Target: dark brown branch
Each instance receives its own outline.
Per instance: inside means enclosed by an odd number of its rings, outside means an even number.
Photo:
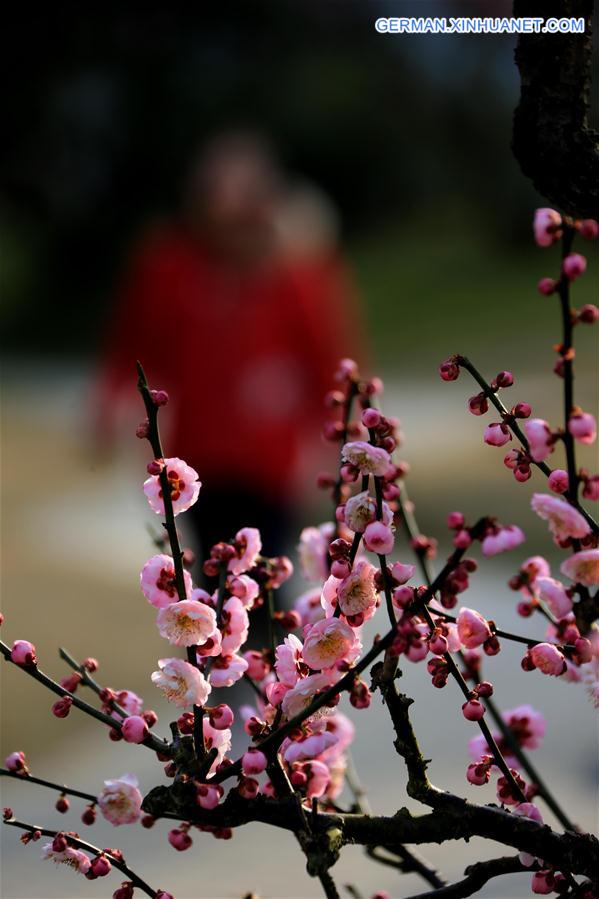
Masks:
[[[519,873],[533,870],[522,865],[518,856],[511,856],[487,860],[476,863],[466,868],[464,872],[467,876],[461,881],[447,885],[441,888],[411,896],[409,899],[464,899],[475,894],[492,878],[513,873]]]
[[[113,855],[109,851],[101,849],[88,842],[70,834],[65,834],[69,844],[75,848],[96,856],[103,855],[137,887],[149,896],[155,899],[157,893],[123,861]],[[47,837],[54,838],[60,832],[24,822],[12,818],[3,820],[5,825],[15,827],[30,833],[38,832]]]
[[[520,100],[514,115],[512,149],[524,175],[531,179],[536,189],[551,202],[572,216],[599,218],[599,134],[588,125],[590,103],[592,46],[592,0],[514,0],[514,16],[583,17],[586,21],[584,34],[567,33],[527,34],[519,36],[515,59],[520,72],[521,88]]]
[[[122,729],[121,723],[116,719],[97,709],[61,686],[36,666],[28,666],[16,665],[11,658],[11,650],[4,642],[0,641],[0,651],[6,660],[39,682],[52,692],[62,697],[69,697],[75,707],[104,724],[118,731]],[[147,746],[156,752],[166,755],[171,755],[171,747],[166,741],[159,738],[150,733],[141,745]]]
[[[91,803],[96,804],[98,800],[94,795],[36,777],[29,774],[25,775],[2,768],[0,768],[0,776],[13,778],[22,782],[26,782],[42,786],[56,791],[63,795],[69,795],[74,797],[81,798]]]

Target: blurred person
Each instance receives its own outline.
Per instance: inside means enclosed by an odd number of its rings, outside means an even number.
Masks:
[[[231,539],[238,528],[246,525],[260,528],[265,554],[281,554],[286,548],[298,461],[306,437],[318,438],[322,421],[322,403],[340,356],[362,356],[352,286],[337,248],[335,218],[322,194],[314,189],[287,189],[281,172],[268,146],[255,135],[229,133],[214,138],[196,159],[187,180],[180,216],[153,229],[136,248],[120,287],[101,357],[96,399],[98,437],[105,446],[113,440],[123,405],[140,404],[135,392],[135,359],[142,361],[151,386],[167,390],[171,400],[161,416],[166,453],[182,457],[198,471],[203,484],[195,510],[194,525],[205,558],[214,542]]]

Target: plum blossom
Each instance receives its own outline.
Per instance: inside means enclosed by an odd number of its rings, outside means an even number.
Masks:
[[[566,663],[565,658],[561,652],[555,645],[548,643],[540,643],[533,646],[529,651],[529,655],[533,665],[544,674],[552,676],[559,676],[566,671]]]
[[[314,760],[300,764],[296,768],[296,772],[304,775],[307,779],[305,785],[305,791],[308,799],[322,797],[326,791],[330,781],[330,771],[326,764],[317,760]]]
[[[597,434],[597,429],[595,417],[591,414],[580,411],[570,417],[568,423],[568,430],[573,437],[581,443],[589,445],[595,442]]]
[[[258,529],[251,527],[244,527],[236,533],[234,544],[237,555],[230,560],[228,566],[228,571],[235,575],[241,575],[253,568],[256,562],[262,548],[262,543],[260,533]]]
[[[42,858],[53,861],[57,864],[65,864],[70,867],[78,873],[85,875],[89,870],[91,866],[88,856],[82,851],[67,845],[64,850],[58,851],[53,848],[53,842],[48,842],[42,848]]]
[[[370,522],[374,521],[376,517],[376,501],[367,490],[354,495],[348,499],[344,507],[344,520],[348,527],[355,533],[362,533]]]
[[[138,780],[133,774],[126,774],[117,779],[105,781],[103,789],[98,799],[98,805],[104,817],[115,826],[134,823],[140,818],[141,812],[142,796],[138,788]]]
[[[234,654],[230,655],[222,655],[215,658],[210,673],[210,681],[213,687],[227,687],[231,686],[241,678],[248,668],[248,662],[240,656]]]
[[[300,616],[302,626],[313,624],[317,621],[322,619],[324,615],[324,611],[321,602],[321,588],[314,588],[305,592],[298,597],[293,606]]]
[[[212,775],[225,757],[231,750],[232,740],[231,730],[228,728],[215,728],[205,716],[203,722],[203,731],[206,750],[217,749],[217,754],[209,772]]]
[[[461,642],[466,648],[471,649],[475,648],[483,644],[491,635],[491,630],[485,618],[475,610],[463,607],[459,611],[457,618],[457,628],[459,637]]]
[[[414,575],[416,571],[416,566],[411,564],[405,564],[397,562],[392,565],[391,571],[393,578],[400,586],[406,584]]]
[[[240,599],[247,610],[251,610],[259,594],[260,590],[259,584],[249,576],[243,574],[233,577],[230,582],[229,588],[232,595]]]
[[[195,704],[204,706],[210,692],[210,685],[201,672],[188,662],[178,658],[166,658],[158,661],[159,670],[152,673],[151,678],[152,682],[164,692],[168,700],[182,708],[189,708]]]
[[[224,603],[221,615],[222,652],[226,655],[232,655],[237,652],[247,638],[249,629],[249,621],[248,614],[244,605],[239,598],[232,596]]]
[[[160,609],[157,618],[157,624],[160,634],[172,644],[178,646],[203,645],[209,638],[213,637],[217,628],[215,610],[201,602],[192,599],[172,603]]]
[[[16,751],[9,754],[4,761],[5,766],[9,771],[22,773],[24,775],[28,774],[28,770],[25,753],[22,751]]]
[[[31,667],[37,665],[36,648],[31,642],[24,640],[15,640],[13,644],[11,652],[11,660],[16,664],[26,667]]]
[[[366,617],[371,617],[377,604],[377,593],[374,580],[375,568],[365,560],[360,560],[354,566],[350,574],[339,583],[337,590],[337,598],[342,611],[347,617],[362,614]]]
[[[390,527],[381,521],[376,521],[369,524],[364,531],[364,543],[367,550],[382,555],[388,554],[393,550],[394,542],[394,534]]]
[[[543,462],[554,450],[554,437],[548,424],[544,419],[535,418],[525,421],[523,425],[529,444],[529,453],[532,459],[536,462]]]
[[[302,576],[308,581],[316,583],[324,581],[328,574],[328,546],[334,535],[334,525],[328,522],[316,527],[308,527],[301,530],[298,551]]]
[[[303,662],[302,655],[302,643],[295,635],[291,634],[285,638],[283,643],[277,646],[275,652],[276,658],[275,669],[280,682],[288,687],[294,687],[299,678],[309,673],[308,666]]]
[[[525,749],[532,750],[539,748],[541,744],[546,731],[546,724],[544,716],[527,703],[502,712],[502,718],[509,727],[512,734],[519,746]],[[469,740],[468,748],[471,758],[476,761],[483,755],[491,752],[482,733]],[[509,765],[517,765],[517,760],[512,754],[511,746],[499,732],[494,732],[493,735],[502,754]]]
[[[559,240],[562,234],[562,220],[561,216],[557,211],[550,208],[538,208],[535,212],[533,224],[534,239],[538,246],[543,247],[547,247]]]
[[[504,445],[511,440],[511,433],[507,425],[502,422],[495,422],[488,425],[485,430],[483,436],[484,442],[489,445],[499,447]]]
[[[197,500],[201,486],[197,472],[178,457],[163,459],[164,465],[169,483],[173,510],[175,516],[189,509]],[[151,508],[156,514],[164,515],[164,506],[161,483],[159,475],[151,475],[144,483],[143,488]]]
[[[501,526],[495,533],[490,533],[483,539],[481,547],[484,556],[490,557],[512,549],[522,544],[525,540],[525,536],[522,530],[516,525]]]
[[[344,658],[352,649],[356,641],[356,637],[352,628],[346,623],[337,618],[330,618],[319,621],[310,627],[305,636],[302,653],[304,661],[314,670],[319,670],[333,666],[338,660]]]
[[[543,519],[548,521],[549,529],[557,539],[564,540],[571,537],[578,538],[586,536],[589,532],[589,525],[581,514],[566,501],[558,497],[547,494],[534,493],[531,502],[531,507],[536,514]]]
[[[140,585],[145,598],[156,608],[161,609],[176,601],[178,596],[175,578],[174,563],[172,557],[165,554],[159,554],[154,556],[145,563],[140,575]],[[190,596],[193,588],[191,576],[185,569],[183,575],[186,597]]]
[[[286,740],[282,746],[282,753],[286,761],[290,764],[308,759],[313,759],[320,756],[328,749],[337,744],[337,739],[334,734],[327,731],[311,734],[304,739],[300,740]]]
[[[572,609],[573,605],[572,598],[568,596],[562,583],[555,579],[550,577],[541,577],[536,580],[536,587],[539,591],[540,597],[549,607],[556,618],[560,619],[565,617]]]
[[[387,472],[392,463],[389,453],[384,449],[380,447],[375,447],[364,441],[356,441],[345,444],[342,449],[342,457],[343,461],[349,463],[359,470],[362,475],[384,476]]]
[[[136,715],[132,715],[125,719],[123,723],[121,732],[124,740],[131,743],[140,744],[146,739],[149,733],[148,725],[143,717]]]
[[[298,680],[294,687],[287,691],[282,701],[282,710],[288,720],[304,711],[310,704],[317,693],[327,689],[331,684],[330,676],[322,672]],[[317,714],[323,714],[322,708]]]
[[[576,253],[570,253],[563,259],[562,266],[562,270],[565,277],[572,281],[583,275],[587,267],[587,260],[582,254]]]
[[[574,581],[589,587],[599,584],[599,549],[590,549],[575,553],[562,563],[560,567],[561,572]]]

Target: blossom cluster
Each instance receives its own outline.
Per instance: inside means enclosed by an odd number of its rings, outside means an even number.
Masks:
[[[571,404],[563,429],[533,415],[531,404],[519,401],[507,409],[499,397],[516,383],[513,373],[503,369],[488,385],[465,357],[453,355],[439,366],[442,380],[453,381],[467,368],[483,389],[467,401],[470,413],[482,417],[493,404],[501,419],[486,426],[483,442],[499,447],[515,442],[503,461],[520,484],[529,481],[536,467],[547,478],[549,490],[533,492],[530,508],[547,524],[556,551],[566,554],[557,567],[538,554],[520,562],[508,586],[521,597],[516,608],[523,619],[543,620],[545,631],[534,638],[511,633],[462,600],[481,562],[498,554],[518,551],[527,538],[520,526],[486,515],[471,523],[461,511],[448,512],[446,540],[452,549],[436,578],[431,567],[439,552],[437,539],[419,531],[405,485],[410,466],[399,455],[402,443],[401,424],[378,407],[384,384],[379,378],[363,379],[354,360],[342,359],[335,375],[336,386],[325,398],[324,440],[338,449],[338,471],[320,473],[317,484],[331,495],[331,519],[301,531],[298,549],[299,571],[306,584],[291,608],[277,608],[276,591],[292,577],[293,565],[287,557],[265,558],[259,531],[249,523],[229,542],[216,543],[201,566],[179,544],[176,518],[202,499],[198,472],[180,457],[163,457],[157,428],[158,410],[168,402],[167,392],[140,385],[149,416],[136,430],[153,448],[143,489],[151,510],[164,520],[168,541],[141,567],[140,591],[155,611],[157,631],[171,646],[150,677],[175,709],[171,744],[155,736],[156,716],[133,691],[98,686],[92,676],[99,664],[90,657],[54,687],[60,698],[51,707],[56,718],[68,717],[80,686],[93,688],[102,706],[91,712],[108,726],[111,739],[144,745],[155,751],[176,796],[192,795],[193,811],[168,833],[168,842],[178,853],[192,847],[192,828],[229,840],[233,832],[230,826],[210,823],[209,814],[237,802],[282,799],[286,788],[297,795],[302,811],[335,810],[347,786],[346,771],[357,718],[341,705],[345,691],[354,710],[368,709],[376,685],[361,678],[368,661],[366,622],[386,617],[387,637],[376,636],[370,652],[384,651],[384,664],[392,681],[400,660],[421,665],[433,688],[444,689],[451,677],[462,691],[461,716],[481,731],[470,740],[466,782],[479,788],[493,781],[497,800],[512,813],[543,823],[536,801],[543,789],[531,778],[524,753],[539,747],[547,729],[542,714],[527,704],[500,714],[493,710],[494,685],[483,676],[482,665],[499,654],[506,639],[524,646],[521,669],[584,684],[599,709],[599,602],[599,532],[592,516],[579,504],[578,489],[585,500],[599,499],[599,477],[573,465],[575,442],[590,445],[597,439],[594,415]],[[92,825],[98,809],[112,825],[155,824],[134,774],[107,780],[98,796],[90,796],[82,821]],[[128,871],[117,849],[86,851],[75,832],[59,832],[43,848],[44,857],[69,866],[89,879],[106,876],[115,864]],[[535,241],[544,248],[575,232],[591,240],[599,235],[597,222],[566,220],[553,210],[542,209],[534,219]],[[214,691],[233,687],[243,679],[252,687],[256,700],[237,709],[244,749],[232,759],[234,714],[231,704],[211,700]],[[537,893],[560,892],[566,877],[550,863],[523,851],[520,862],[533,870],[532,890]],[[563,257],[559,279],[539,285],[542,295],[557,294],[567,305],[569,285],[587,269],[585,257],[569,252]],[[33,673],[39,672],[35,645],[16,639],[8,653],[12,662]],[[16,750],[5,759],[6,771],[19,778],[31,776],[25,753]],[[556,373],[571,387],[571,336],[560,347]],[[259,608],[268,618],[269,646],[262,646],[251,620]],[[567,320],[591,325],[599,316],[596,307],[584,306]],[[550,469],[546,462],[562,446],[566,455],[565,469]],[[112,896],[129,899],[136,885],[129,879]],[[55,807],[68,812],[69,801],[63,791]],[[486,718],[495,715],[496,730],[487,726]]]

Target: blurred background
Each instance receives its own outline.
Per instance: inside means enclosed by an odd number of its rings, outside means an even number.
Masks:
[[[538,476],[519,486],[502,464],[503,451],[482,445],[482,422],[466,413],[465,399],[476,391],[465,375],[454,385],[440,382],[436,365],[454,351],[467,354],[490,379],[502,368],[514,370],[516,381],[505,402],[527,400],[540,416],[559,422],[559,384],[551,373],[560,329],[556,300],[536,294],[537,279],[557,272],[557,251],[536,248],[529,228],[534,208],[542,204],[510,154],[511,120],[519,89],[512,36],[379,36],[372,25],[378,15],[510,15],[506,2],[294,2],[86,6],[67,2],[22,10],[4,30],[6,136],[0,148],[2,175],[3,471],[2,528],[4,639],[31,638],[47,671],[63,676],[55,647],[101,658],[100,681],[136,691],[161,715],[158,729],[166,733],[169,714],[148,679],[164,647],[137,586],[139,569],[153,550],[148,530],[157,524],[141,493],[147,452],[133,434],[142,413],[135,392],[134,360],[141,355],[156,386],[168,389],[173,399],[165,411],[167,451],[194,462],[206,487],[188,541],[211,540],[205,524],[274,522],[270,551],[293,553],[300,527],[329,518],[327,503],[313,486],[318,470],[334,466],[336,452],[320,443],[320,395],[339,355],[358,355],[367,372],[385,377],[384,411],[402,419],[411,490],[423,531],[444,538],[445,513],[459,507],[471,518],[488,512],[526,529],[523,551],[484,563],[465,602],[509,626],[537,634],[539,622],[517,620],[506,581],[526,555],[542,552],[559,561],[529,506],[531,490],[543,488]],[[320,895],[291,836],[256,825],[238,830],[231,844],[197,833],[192,850],[180,857],[166,843],[166,826],[120,833],[101,821],[85,835],[100,845],[119,845],[146,879],[181,898],[230,896],[309,897]],[[11,668],[3,671],[3,752],[25,749],[35,774],[95,792],[107,778],[135,769],[145,790],[163,776],[149,752],[113,743],[91,723],[75,715],[61,722],[49,715],[50,695]],[[575,819],[585,828],[597,827],[596,727],[583,688],[519,673],[519,653],[507,648],[487,666],[502,707],[530,702],[548,717],[548,736],[536,760]],[[433,691],[422,669],[410,665],[404,689],[416,698],[415,719],[435,783],[492,802],[492,793],[465,786],[466,746],[472,729],[458,713],[455,690]],[[393,756],[389,723],[377,699],[368,713],[350,713],[359,723],[354,756],[374,809],[389,813],[406,804],[404,771]],[[107,884],[80,882],[69,870],[51,869],[10,830],[3,837],[3,897],[106,896]],[[359,848],[349,848],[334,871],[338,884],[353,883],[366,896],[381,888],[398,897],[422,890],[416,878],[365,863]],[[21,817],[51,826],[80,828],[77,801],[66,820],[53,809],[53,797],[32,786],[2,783],[3,798]],[[577,401],[588,410],[598,406],[597,334],[577,328]],[[496,847],[476,841],[430,848],[448,878]],[[573,303],[597,302],[597,255],[573,292]],[[526,877],[515,876],[480,893],[491,898],[527,894]],[[581,464],[597,467],[592,448],[580,453]],[[288,596],[304,589],[296,579]]]

